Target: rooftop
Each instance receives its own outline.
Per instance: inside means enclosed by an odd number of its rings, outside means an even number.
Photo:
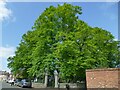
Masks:
[[[5,71],[0,71],[0,75],[5,75],[10,73]]]

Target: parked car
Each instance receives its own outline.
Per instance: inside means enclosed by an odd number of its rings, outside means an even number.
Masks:
[[[9,79],[8,79],[4,82],[8,83],[9,81]]]
[[[7,82],[10,84],[12,85],[10,86],[14,85],[14,79],[12,79]]]
[[[20,78],[16,78],[18,79],[15,79],[14,85],[19,86],[21,82],[22,79]]]
[[[30,79],[22,79],[19,85],[19,86],[23,88],[23,87],[27,87],[31,88],[32,87],[32,83]]]

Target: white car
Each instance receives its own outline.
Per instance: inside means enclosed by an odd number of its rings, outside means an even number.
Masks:
[[[7,84],[9,81],[9,79],[7,79],[6,82]]]
[[[11,80],[8,81],[9,84],[14,85],[14,80],[13,79]]]

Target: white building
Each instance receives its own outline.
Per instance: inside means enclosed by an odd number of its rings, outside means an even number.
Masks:
[[[9,73],[5,71],[0,71],[0,81],[5,80],[7,80],[9,76]]]

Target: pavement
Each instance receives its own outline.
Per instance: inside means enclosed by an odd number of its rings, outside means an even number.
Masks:
[[[23,88],[12,85],[14,86],[12,86],[9,84],[3,81],[4,82],[0,82],[0,90],[67,90],[64,88],[65,89],[59,88]],[[85,90],[87,89],[77,89],[73,88],[73,89],[72,88],[69,90]]]
[[[18,87],[13,85],[12,87],[10,84],[9,84],[3,81],[2,83],[1,81],[2,88],[20,88]]]
[[[4,81],[0,82],[0,90],[32,90],[30,89],[34,90],[31,88],[23,88],[16,86],[12,85],[12,86]]]
[[[0,81],[0,90],[2,89],[2,90],[10,90],[10,89],[12,90],[15,89],[18,90],[19,89],[19,90],[31,90],[32,89],[32,90],[38,88],[40,89],[39,87],[43,88],[43,87],[41,87],[41,84],[37,86],[36,84],[35,85],[33,84],[34,88],[22,88],[14,85],[11,86],[9,83],[6,83],[5,81]],[[39,86],[39,87],[38,87]]]

